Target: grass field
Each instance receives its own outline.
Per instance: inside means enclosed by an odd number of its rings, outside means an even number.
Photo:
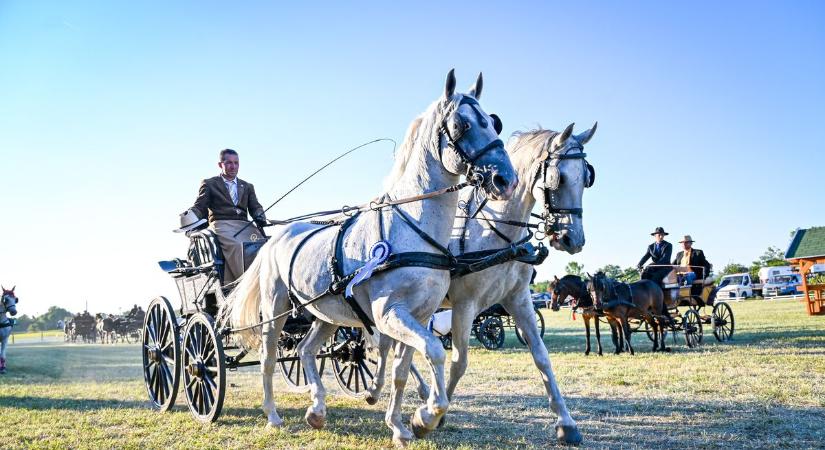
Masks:
[[[584,333],[581,320],[571,321],[569,312],[544,311],[548,326],[545,337],[559,382],[572,414],[585,437],[582,448],[823,448],[825,433],[825,317],[806,317],[803,305],[794,301],[753,301],[733,304],[737,328],[733,343],[719,345],[707,330],[703,347],[687,350],[680,336],[672,354],[652,354],[646,336],[635,335],[637,355],[583,356]],[[391,447],[390,434],[383,422],[386,395],[375,407],[335,394],[338,388],[331,376],[324,379],[330,393],[327,429],[311,430],[302,420],[309,398],[304,394],[279,394],[276,401],[287,425],[281,430],[267,430],[260,408],[260,379],[255,369],[230,374],[224,414],[216,425],[194,423],[179,395],[177,409],[161,415],[148,408],[141,373],[139,347],[131,345],[108,345],[23,344],[12,345],[9,351],[9,373],[0,377],[0,426],[3,448],[364,448]],[[412,448],[533,448],[555,446],[553,421],[540,379],[527,352],[510,330],[504,350],[492,352],[477,346],[472,349],[471,364],[451,407],[447,425],[426,439],[414,442]],[[408,387],[405,417],[420,404]]]

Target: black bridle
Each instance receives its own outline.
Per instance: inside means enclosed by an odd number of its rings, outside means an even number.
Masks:
[[[592,187],[595,177],[595,170],[592,165],[587,162],[583,146],[578,144],[567,148],[564,152],[550,153],[549,157],[537,165],[532,179],[531,192],[540,178],[543,184],[544,200],[543,211],[541,215],[531,214],[531,215],[544,221],[544,227],[539,229],[539,234],[547,235],[559,231],[558,223],[561,215],[573,215],[581,218],[583,214],[582,206],[574,207],[559,207],[554,203],[554,194],[563,182],[563,177],[558,168],[560,161],[578,159],[582,160],[585,167],[587,179],[584,184],[585,188]],[[549,142],[552,143],[558,133],[550,137]],[[578,152],[570,153],[576,149]]]
[[[471,128],[471,123],[459,120],[461,130],[459,136],[454,136],[450,133],[448,124],[446,116],[442,121],[439,130],[438,157],[443,167],[443,150],[444,146],[441,145],[441,135],[446,138],[447,146],[453,150],[461,161],[466,165],[468,178],[472,173],[477,171],[476,163],[480,158],[493,149],[500,148],[503,150],[504,145],[501,139],[495,139],[477,151],[476,155],[472,155],[463,148],[460,143],[461,140]],[[458,107],[465,105],[469,105],[474,112],[480,126],[487,128],[488,122],[480,110],[480,106],[474,98],[467,96],[463,96],[459,103]],[[457,107],[454,115],[459,111]]]

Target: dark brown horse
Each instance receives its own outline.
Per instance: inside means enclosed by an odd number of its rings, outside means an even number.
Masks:
[[[566,275],[560,279],[556,277],[550,284],[552,295],[551,310],[558,311],[568,298],[572,298],[569,306],[575,311],[580,311],[583,318],[586,332],[586,344],[585,355],[589,355],[591,351],[590,326],[591,319],[595,322],[595,331],[598,350],[598,355],[602,356],[603,352],[600,340],[599,319],[601,315],[596,309],[591,295],[587,288],[587,284],[579,277],[575,275]],[[607,317],[611,330],[612,339],[615,346],[615,353],[619,354],[624,346],[620,346],[619,337],[620,330],[617,322],[609,317]]]
[[[595,307],[604,311],[606,316],[618,322],[621,326],[624,341],[632,356],[634,352],[631,342],[631,334],[628,319],[636,319],[646,321],[653,331],[654,341],[653,351],[671,351],[665,344],[664,333],[668,319],[661,315],[663,308],[663,292],[657,284],[649,280],[642,280],[629,284],[620,282],[609,278],[602,272],[597,272],[587,283],[589,292],[594,299]]]

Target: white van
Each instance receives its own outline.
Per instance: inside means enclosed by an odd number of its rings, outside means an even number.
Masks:
[[[722,277],[718,285],[718,290],[715,298],[719,300],[734,299],[745,299],[753,296],[753,284],[749,273],[739,273],[737,274],[733,274]]]

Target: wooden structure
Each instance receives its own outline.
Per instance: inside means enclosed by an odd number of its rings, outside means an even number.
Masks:
[[[797,229],[785,254],[785,259],[797,266],[802,280],[802,291],[805,296],[807,311],[809,315],[825,315],[825,273],[811,273],[812,267],[817,264],[825,264],[825,227],[814,227],[807,229]]]

